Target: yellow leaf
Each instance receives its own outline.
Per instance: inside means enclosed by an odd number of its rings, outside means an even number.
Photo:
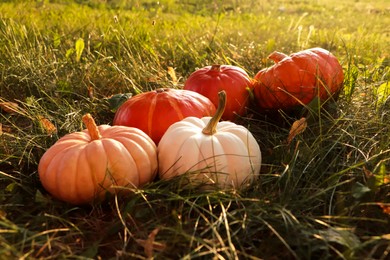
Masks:
[[[387,99],[390,97],[390,86],[389,82],[386,82],[382,84],[375,90],[374,88],[374,93],[376,92],[377,98],[377,99],[376,103],[378,107],[379,107],[385,104]]]
[[[38,116],[39,121],[42,127],[46,132],[46,133],[50,135],[57,132],[57,130],[55,126],[47,119],[42,116]]]
[[[76,61],[79,62],[81,58],[81,56],[85,47],[84,39],[80,38],[76,41],[75,45],[76,55]]]
[[[305,131],[306,127],[307,127],[307,123],[306,118],[302,117],[301,119],[297,120],[292,124],[287,141],[287,144],[290,144],[293,139],[299,134],[300,134]]]
[[[168,67],[167,73],[168,73],[171,78],[173,83],[176,84],[177,82],[177,77],[175,71],[173,67]]]

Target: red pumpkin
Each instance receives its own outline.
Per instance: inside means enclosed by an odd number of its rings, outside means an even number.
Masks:
[[[312,48],[288,55],[278,52],[274,52],[268,57],[276,63],[272,66],[261,70],[254,76],[254,93],[259,105],[260,109],[286,109],[310,103],[317,95],[321,101],[326,100],[338,92],[342,88],[344,77],[342,68],[336,57],[326,50],[321,48]]]
[[[156,90],[142,93],[132,97],[122,104],[116,112],[113,122],[114,125],[121,125],[135,127],[143,131],[150,136],[157,145],[161,138],[170,125],[187,117],[191,116],[200,118],[206,116],[211,116],[216,111],[214,104],[207,98],[195,92],[186,90],[163,88]]]
[[[218,92],[225,90],[227,98],[225,111],[222,117],[225,120],[234,120],[236,115],[243,115],[246,111],[245,109],[249,100],[249,92],[248,90],[251,86],[251,80],[246,72],[240,67],[229,65],[213,65],[204,67],[192,73],[185,82],[184,89],[197,92],[209,98],[217,108],[218,104]]]

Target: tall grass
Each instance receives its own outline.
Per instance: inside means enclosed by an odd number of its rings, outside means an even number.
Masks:
[[[154,1],[73,1],[10,1],[0,4],[0,103],[13,102],[18,105],[13,114],[1,109],[0,162],[0,254],[2,259],[26,258],[31,259],[111,259],[148,258],[142,243],[153,231],[157,232],[152,256],[162,259],[194,258],[243,259],[387,259],[389,250],[389,199],[390,139],[389,108],[385,101],[378,108],[376,88],[389,81],[389,10],[385,1],[293,1]],[[249,189],[239,192],[224,191],[204,192],[181,188],[178,180],[167,182],[157,180],[126,198],[114,198],[106,203],[76,207],[52,199],[40,185],[37,174],[37,165],[44,151],[63,135],[83,129],[80,119],[85,112],[92,113],[99,124],[112,123],[113,113],[107,98],[116,93],[137,93],[160,87],[182,87],[184,81],[196,68],[216,63],[233,64],[243,67],[252,76],[260,69],[273,64],[265,58],[275,49],[288,53],[316,46],[326,48],[339,58],[345,73],[345,87],[338,100],[325,106],[309,107],[297,112],[297,116],[308,115],[308,128],[288,145],[286,141],[291,123],[297,118],[290,114],[278,114],[278,120],[260,114],[255,105],[251,106],[249,115],[240,121],[253,133],[261,146],[264,162],[260,177]],[[41,119],[47,119],[56,127],[56,131],[48,131]],[[173,67],[179,82],[173,82],[167,67]]]

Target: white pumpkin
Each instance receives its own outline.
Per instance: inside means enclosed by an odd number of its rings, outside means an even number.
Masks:
[[[224,111],[226,100],[226,93],[222,90],[219,94],[219,105],[216,114],[212,117],[204,117],[200,119],[193,117],[188,117],[171,125],[163,136],[158,146],[159,174],[161,179],[169,179],[187,173],[190,181],[195,184],[215,185],[221,188],[242,188],[245,184],[249,184],[259,174],[261,165],[261,153],[259,145],[251,133],[243,126],[227,121],[218,122]]]

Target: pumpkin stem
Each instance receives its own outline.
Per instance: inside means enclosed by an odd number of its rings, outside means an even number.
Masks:
[[[157,93],[162,93],[170,90],[167,88],[159,88],[154,91]]]
[[[284,59],[285,58],[289,56],[285,54],[280,52],[275,51],[269,55],[268,58],[272,60],[276,63],[277,63]]]
[[[86,113],[82,118],[83,123],[85,124],[88,131],[91,137],[91,140],[97,140],[101,138],[103,136],[101,136],[97,126],[94,120],[91,115],[92,114]]]
[[[221,65],[217,64],[215,64],[211,66],[210,70],[215,71],[220,71],[221,67]]]
[[[223,89],[222,91],[218,92],[218,96],[219,100],[218,105],[216,112],[212,118],[210,120],[206,126],[203,130],[202,133],[206,135],[212,135],[216,133],[217,131],[216,132],[217,125],[221,118],[224,112],[226,105],[226,93]]]

